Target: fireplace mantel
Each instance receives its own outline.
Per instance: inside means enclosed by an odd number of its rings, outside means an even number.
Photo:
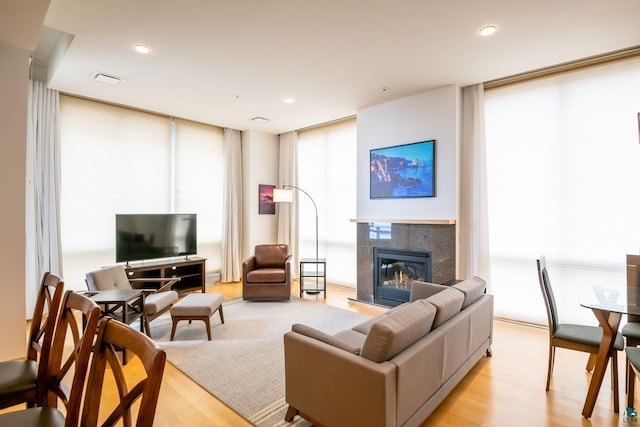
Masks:
[[[392,219],[381,218],[373,219],[358,219],[352,219],[349,221],[357,223],[381,223],[404,224],[417,224],[440,225],[455,225],[457,220],[453,219]]]

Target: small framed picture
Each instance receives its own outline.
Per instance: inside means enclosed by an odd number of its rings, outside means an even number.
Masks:
[[[275,185],[269,185],[259,184],[259,214],[275,214],[275,203],[273,199],[273,190],[275,189]]]

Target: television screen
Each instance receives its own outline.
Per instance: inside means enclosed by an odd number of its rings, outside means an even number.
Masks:
[[[370,150],[370,198],[398,198],[435,197],[435,140],[429,140],[420,142]]]
[[[193,255],[197,254],[197,214],[116,214],[116,262],[124,262],[151,259]]]

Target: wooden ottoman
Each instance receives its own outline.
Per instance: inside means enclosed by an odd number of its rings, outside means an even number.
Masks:
[[[222,294],[214,293],[199,293],[197,294],[189,294],[170,308],[172,320],[172,328],[170,341],[173,341],[176,329],[177,323],[182,320],[189,320],[189,324],[193,320],[201,320],[205,323],[207,332],[208,340],[211,340],[210,317],[218,310],[223,324],[224,322],[222,303],[224,298]]]

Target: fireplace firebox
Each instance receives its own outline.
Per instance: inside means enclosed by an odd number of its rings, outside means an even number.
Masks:
[[[399,302],[400,303],[409,301],[411,284],[415,280],[431,282],[432,278],[432,257],[430,251],[415,251],[396,249],[374,247],[373,254],[373,280],[374,300]]]

